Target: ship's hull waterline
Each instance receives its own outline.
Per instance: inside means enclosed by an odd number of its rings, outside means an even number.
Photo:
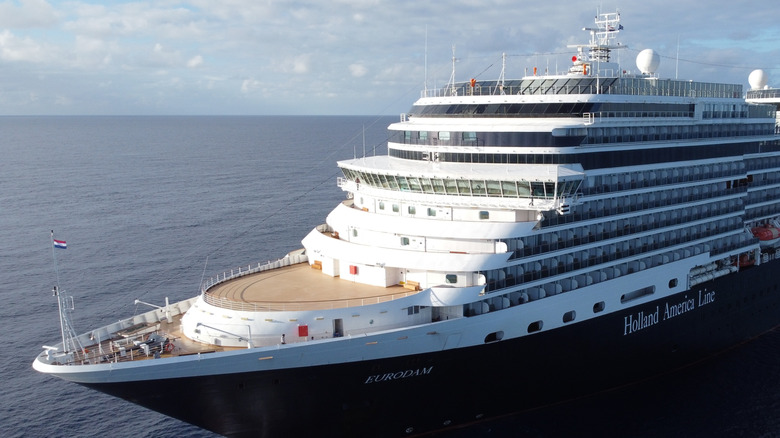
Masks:
[[[780,297],[776,272],[780,264],[777,260],[701,284],[691,290],[571,326],[514,339],[488,343],[479,346],[420,354],[311,367],[130,382],[82,384],[226,436],[290,436],[314,433],[318,436],[399,436],[417,434],[554,403],[600,391],[672,370],[708,357],[775,328]]]

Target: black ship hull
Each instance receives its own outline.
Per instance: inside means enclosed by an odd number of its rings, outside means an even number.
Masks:
[[[774,261],[700,284],[689,291],[569,326],[515,339],[487,343],[481,346],[376,360],[264,372],[231,374],[125,383],[91,384],[87,386],[226,436],[409,436],[541,406],[600,391],[673,370],[715,354],[774,328],[780,319],[780,296],[777,274],[780,261]]]

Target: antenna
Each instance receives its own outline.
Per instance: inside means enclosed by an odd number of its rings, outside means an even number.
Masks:
[[[494,95],[498,90],[500,95],[505,95],[505,77],[506,59],[506,55],[505,51],[502,55],[502,67],[500,75],[496,85],[496,90],[492,91]]]
[[[428,39],[428,28],[426,23],[425,30],[425,35],[424,58],[424,96],[428,98],[427,87],[428,80],[427,73],[427,61]]]
[[[455,86],[455,65],[456,61],[455,52],[455,46],[453,43],[452,48],[452,71],[449,84],[451,91],[451,95],[456,97],[457,93]]]
[[[675,79],[678,79],[678,74],[679,58],[680,38],[678,33],[677,46],[676,60],[675,71]]]

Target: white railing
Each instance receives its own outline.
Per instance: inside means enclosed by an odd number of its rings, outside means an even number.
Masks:
[[[203,294],[215,285],[237,278],[259,272],[270,270],[301,263],[308,262],[308,256],[304,254],[295,254],[273,261],[269,261],[265,263],[259,263],[255,266],[249,265],[245,267],[238,267],[222,273],[210,278],[202,283],[201,290]]]
[[[260,312],[294,311],[313,310],[325,310],[341,308],[363,306],[391,301],[419,293],[419,291],[407,291],[376,297],[322,301],[288,302],[282,302],[264,303],[260,302],[254,303],[234,301],[223,297],[216,297],[207,293],[202,294],[205,302],[211,305],[222,308],[235,311]]]

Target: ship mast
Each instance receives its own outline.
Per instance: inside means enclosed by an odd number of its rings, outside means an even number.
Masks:
[[[62,339],[62,353],[66,354],[78,351],[83,349],[76,336],[70,320],[69,313],[75,309],[73,297],[69,296],[67,292],[61,289],[59,283],[59,276],[56,253],[58,248],[66,248],[64,241],[55,241],[53,229],[51,232],[51,240],[52,254],[56,280],[56,285],[52,288],[53,295],[57,298],[60,321],[60,327]]]
[[[610,52],[615,49],[621,49],[627,47],[615,41],[616,37],[623,28],[620,22],[620,12],[598,14],[595,18],[595,23],[596,27],[587,27],[582,29],[590,32],[590,40],[588,44],[570,45],[568,47],[573,48],[577,48],[578,53],[572,60],[574,64],[569,71],[570,74],[581,74],[585,76],[595,75],[598,79],[603,66],[614,64],[610,61]]]

